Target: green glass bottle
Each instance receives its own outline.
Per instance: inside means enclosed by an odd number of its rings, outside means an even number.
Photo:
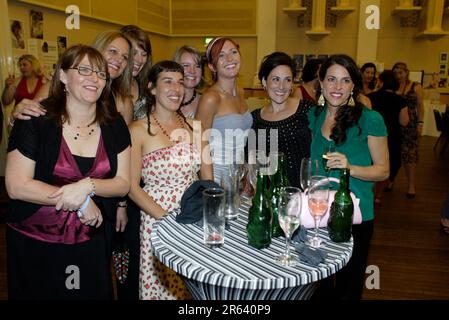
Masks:
[[[284,236],[284,232],[279,224],[278,213],[279,202],[281,195],[281,191],[283,187],[289,186],[289,183],[285,168],[286,164],[285,155],[282,153],[277,153],[277,169],[275,173],[270,177],[270,188],[268,192],[272,213],[271,228],[271,233],[272,237]]]
[[[246,228],[249,244],[254,247],[260,249],[268,247],[271,243],[271,211],[268,198],[265,192],[267,183],[267,176],[262,174],[259,170],[257,177],[256,193],[252,200],[252,204],[249,210],[248,223]]]
[[[335,197],[330,209],[330,214],[327,225],[330,239],[335,242],[345,242],[350,240],[352,232],[352,226],[354,206],[350,195],[349,182],[350,172],[348,168],[340,170],[340,183],[339,188],[335,195]]]

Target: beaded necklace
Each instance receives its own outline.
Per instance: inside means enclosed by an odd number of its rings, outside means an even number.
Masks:
[[[163,127],[154,114],[154,112],[152,112],[151,115],[154,121],[164,135],[171,141],[172,141],[171,137],[170,136],[166,130]],[[185,128],[184,127],[183,123],[178,114],[176,114],[176,117],[179,124],[181,128]],[[179,139],[177,140],[173,140],[177,143],[178,143],[182,140]]]
[[[180,105],[181,108],[192,103],[196,97],[197,95],[196,90],[194,90],[193,95],[188,101],[184,102],[183,101]]]
[[[71,133],[74,133],[73,139],[75,140],[82,139],[86,139],[93,135],[94,134],[97,127],[97,125],[95,124],[91,124],[84,127],[80,126],[77,126],[74,128],[68,125],[64,125],[65,128],[67,128],[73,132]],[[87,129],[87,132],[85,133],[81,132],[84,131]],[[91,128],[89,127],[94,126]]]

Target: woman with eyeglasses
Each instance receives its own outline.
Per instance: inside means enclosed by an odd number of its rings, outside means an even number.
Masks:
[[[102,53],[108,64],[108,73],[112,81],[111,94],[110,98],[111,102],[111,106],[117,108],[125,120],[129,124],[133,119],[133,110],[132,101],[130,97],[133,64],[127,62],[134,53],[131,43],[124,34],[119,31],[111,30],[103,32],[96,37],[92,45],[96,49]],[[25,99],[15,107],[11,114],[12,118],[11,125],[13,125],[15,119],[29,120],[30,118],[45,115],[46,111],[39,102],[48,97],[50,88],[50,83],[45,83],[33,98],[35,100]]]
[[[118,112],[109,105],[110,85],[107,69],[107,62],[99,51],[87,46],[77,45],[66,50],[57,65],[50,89],[49,98],[41,102],[47,111],[46,116],[36,117],[27,121],[17,120],[12,130],[8,148],[5,181],[7,192],[12,200],[7,219],[8,284],[9,299],[112,299],[110,260],[103,221],[105,216],[115,214],[117,197],[125,196],[129,192],[130,136],[125,122]]]

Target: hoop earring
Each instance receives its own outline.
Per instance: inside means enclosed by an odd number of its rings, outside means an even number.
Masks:
[[[325,99],[322,93],[321,93],[317,102],[318,106],[324,106],[325,104]]]
[[[355,102],[353,96],[353,91],[351,91],[351,94],[349,99],[347,105],[351,107],[355,107]]]

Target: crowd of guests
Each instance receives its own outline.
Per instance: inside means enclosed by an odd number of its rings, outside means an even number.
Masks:
[[[326,165],[331,169],[350,168],[350,188],[360,200],[363,222],[353,228],[354,248],[350,263],[336,275],[334,293],[339,299],[360,299],[373,227],[375,201],[380,202],[380,192],[391,190],[396,175],[402,163],[406,169],[409,186],[407,197],[415,197],[414,172],[418,158],[417,145],[423,118],[421,85],[409,81],[407,66],[402,62],[377,77],[375,64],[368,64],[359,69],[351,56],[334,55],[325,60],[309,60],[302,71],[302,86],[294,88],[296,68],[290,56],[282,52],[270,53],[261,62],[258,77],[269,98],[268,103],[250,113],[241,88],[236,85],[242,62],[239,46],[232,38],[216,37],[208,44],[205,54],[190,46],[184,45],[174,53],[173,59],[152,64],[152,46],[147,34],[137,26],[126,26],[118,30],[105,31],[97,36],[91,46],[77,45],[68,48],[61,56],[51,81],[43,84],[33,58],[25,57],[19,62],[23,76],[19,81],[9,78],[2,96],[3,104],[16,103],[9,122],[12,128],[8,149],[5,183],[12,203],[7,218],[8,282],[10,299],[109,299],[113,297],[110,257],[118,238],[126,243],[130,256],[127,282],[117,284],[118,299],[190,299],[191,295],[178,275],[159,262],[152,251],[150,237],[155,222],[179,207],[182,194],[197,179],[219,182],[230,169],[229,164],[243,161],[245,153],[252,149],[270,152],[272,130],[277,132],[276,146],[286,157],[288,179],[292,186],[300,186],[299,167],[302,157],[320,158],[331,143],[335,147]],[[67,290],[67,266],[77,266],[82,274],[78,290]],[[267,138],[252,145],[247,144],[250,133],[256,137],[263,131]],[[212,80],[207,87],[204,75],[205,65],[210,69]],[[195,142],[194,135],[205,132],[205,141]],[[338,177],[337,170],[330,170],[327,175]],[[319,160],[319,172],[325,174],[325,169]]]

